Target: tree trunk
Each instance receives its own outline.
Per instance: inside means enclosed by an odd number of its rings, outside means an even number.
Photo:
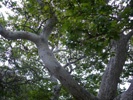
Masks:
[[[47,41],[45,41],[42,39],[43,40],[39,39],[41,40],[37,43],[38,50],[38,54],[39,52],[40,57],[44,63],[46,67],[50,73],[51,74],[55,76],[62,84],[74,97],[77,100],[98,100],[98,99],[83,88],[79,85],[77,81],[75,81],[69,73],[62,67],[61,66],[56,59],[53,54],[48,47]]]
[[[117,83],[118,85],[120,75],[122,71],[122,69],[126,59],[127,45],[128,41],[133,34],[133,31],[129,32],[132,34],[127,35],[121,34],[120,39],[117,41],[113,41],[112,47],[112,51],[115,52],[115,56],[111,58],[104,74],[102,78],[102,80],[99,93],[98,95],[99,99],[94,96],[79,85],[77,81],[75,81],[71,75],[60,65],[49,48],[48,45],[48,37],[52,31],[53,28],[55,23],[55,22],[53,21],[57,19],[53,18],[50,20],[49,20],[45,26],[43,31],[42,34],[38,35],[37,35],[33,33],[22,31],[18,31],[14,32],[8,31],[0,25],[0,35],[8,39],[14,40],[19,39],[24,39],[29,40],[33,42],[37,45],[39,55],[46,67],[50,73],[51,74],[56,77],[69,92],[70,93],[74,96],[76,100],[113,100],[116,95],[117,87]],[[131,85],[130,89],[128,91],[121,95],[121,99],[119,100],[123,100],[128,97],[129,94],[130,98],[129,100],[132,100],[133,86]]]
[[[116,95],[117,89],[117,85],[119,81],[119,78],[122,72],[123,66],[126,60],[127,51],[127,47],[128,39],[126,35],[122,34],[120,35],[120,39],[116,41],[114,40],[113,39],[111,46],[112,44],[112,53],[113,51],[115,55],[112,58],[111,57],[106,69],[102,78],[102,80],[99,93],[98,96],[100,100],[113,100]]]

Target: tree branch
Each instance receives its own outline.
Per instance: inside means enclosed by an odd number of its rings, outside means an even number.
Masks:
[[[123,93],[120,100],[133,100],[133,81],[132,79],[131,84],[127,91]]]
[[[119,78],[122,72],[123,66],[126,60],[127,51],[127,47],[128,39],[127,40],[126,35],[122,34],[120,35],[120,39],[116,41],[117,40],[113,40],[112,43],[112,52],[115,52],[115,55],[111,58],[110,59],[110,60],[104,73],[104,75],[103,75],[101,84],[98,96],[100,99],[101,100],[113,100],[116,95],[117,89],[117,85],[119,81]]]
[[[44,37],[45,38],[47,39],[48,37],[51,33],[58,20],[57,19],[55,15],[53,17],[47,20],[45,26],[44,26],[42,34]]]
[[[39,38],[40,37],[36,35],[36,34],[24,31],[10,31],[6,30],[0,23],[0,35],[1,35],[5,38],[11,40],[24,39],[29,40],[35,43],[38,41]]]
[[[133,100],[133,80],[131,80],[131,84],[127,91],[126,91],[123,93],[119,95],[114,99],[112,100]]]
[[[80,56],[82,57],[78,58],[74,61],[69,62],[65,65],[62,67],[66,67],[77,62],[82,59],[86,57],[87,56]]]
[[[50,73],[51,75],[55,76],[68,91],[74,96],[75,100],[98,100],[98,98],[93,95],[86,90],[78,84],[78,82],[74,80],[72,76],[61,66],[54,56],[52,52],[49,48],[47,43],[45,42],[47,41],[38,41],[41,42],[37,44],[38,50],[39,55],[43,62],[46,66],[46,67]]]
[[[57,17],[55,15],[54,11],[51,9],[50,10],[49,14],[50,12],[50,16],[53,16],[47,20],[45,25],[43,29],[43,32],[40,34],[44,37],[42,38],[48,39],[48,37],[51,33],[58,20],[57,21]],[[46,4],[42,1],[44,0],[36,0],[40,7],[44,7],[45,5]],[[49,4],[49,8],[51,8],[51,6]]]
[[[110,0],[105,0],[106,4],[108,4]]]

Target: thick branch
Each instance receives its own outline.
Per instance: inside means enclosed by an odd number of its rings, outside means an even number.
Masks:
[[[120,100],[133,100],[133,81],[132,79],[131,84],[127,91],[123,93]]]
[[[48,39],[48,37],[51,33],[58,20],[57,19],[57,18],[54,12],[51,8],[49,4],[50,12],[49,11],[50,15],[51,16],[53,16],[47,20],[45,25],[43,29],[43,32],[41,34],[42,38]],[[45,2],[42,0],[36,0],[39,5],[39,6],[43,8],[45,6]]]
[[[98,100],[98,99],[83,88],[79,85],[77,81],[75,81],[71,75],[60,65],[54,56],[52,52],[48,47],[48,45],[46,41],[42,39],[40,39],[37,45],[38,49],[38,54],[39,52],[40,57],[43,61],[46,66],[46,67],[50,73],[50,74],[55,76],[62,84],[75,98],[75,100]]]
[[[127,91],[126,91],[115,98],[114,100],[133,100],[133,81],[132,79],[131,84]]]
[[[117,41],[113,40],[112,43],[112,52],[116,53],[115,54],[115,56],[111,58],[110,59],[110,60],[108,64],[106,69],[102,78],[102,80],[99,93],[98,96],[100,99],[101,100],[113,100],[113,99],[116,95],[117,89],[117,85],[119,81],[120,74],[122,73],[123,66],[126,60],[127,50],[127,46],[128,40],[124,34],[121,34],[120,39]]]
[[[42,36],[43,34],[44,38],[48,39],[48,37],[51,33],[58,20],[57,20],[56,16],[51,17],[53,18],[48,19],[43,29]]]
[[[14,31],[10,31],[6,30],[3,26],[2,28],[2,25],[0,25],[0,36],[1,34],[4,38],[12,40],[20,39],[24,39],[29,40],[35,43],[36,43],[39,37],[39,36],[36,35],[36,34],[24,31],[16,31],[12,32]]]

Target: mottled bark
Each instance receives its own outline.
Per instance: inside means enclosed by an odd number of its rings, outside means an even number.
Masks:
[[[132,79],[131,84],[127,91],[124,92],[115,98],[114,100],[133,100],[133,81]]]
[[[120,34],[120,39],[117,41],[112,41],[112,52],[116,53],[115,54],[115,56],[111,58],[110,59],[109,63],[102,78],[102,80],[99,93],[97,98],[87,91],[82,87],[78,84],[78,82],[74,80],[72,76],[62,67],[56,59],[51,51],[48,46],[48,38],[51,33],[53,29],[53,28],[57,22],[57,20],[55,16],[50,19],[47,22],[43,29],[42,33],[41,33],[38,35],[37,35],[33,33],[22,31],[18,31],[14,32],[8,31],[0,25],[0,35],[8,39],[14,40],[19,39],[24,39],[29,40],[33,42],[37,45],[39,55],[51,75],[55,76],[70,93],[74,96],[76,100],[98,100],[98,98],[101,100],[112,100],[115,98],[117,89],[117,85],[119,81],[120,74],[121,74],[124,63],[125,63],[127,50],[127,45],[128,41],[133,34],[133,31],[130,32],[129,35]],[[123,94],[122,93],[121,98],[120,100],[124,100],[127,95],[131,96],[132,92],[132,85],[131,87],[131,93],[129,90]]]
[[[55,76],[59,81],[60,79],[60,81],[65,88],[69,90],[68,91],[77,99],[75,100],[97,100],[96,98],[83,88],[79,85],[78,85],[77,81],[74,80],[70,74],[71,73],[69,73],[58,63],[53,54],[49,49],[47,43],[44,42],[46,41],[40,40],[40,43],[39,41],[37,45],[38,49],[38,52],[40,56],[40,57],[43,61],[46,67],[50,73],[51,74]]]
[[[113,39],[111,46],[112,44],[112,53],[113,51],[115,55],[111,58],[110,59],[106,69],[102,78],[101,84],[99,92],[98,97],[100,100],[113,100],[115,98],[117,90],[117,85],[119,81],[119,78],[122,72],[123,66],[126,60],[127,51],[128,41],[132,35],[133,33],[133,32],[130,32],[129,35],[120,34],[122,35],[120,35],[120,39],[116,41],[114,40]]]
[[[78,82],[73,79],[73,78],[58,62],[51,51],[48,46],[48,37],[52,31],[53,27],[55,26],[57,18],[56,20],[56,18],[52,18],[50,19],[49,19],[44,27],[43,31],[41,31],[43,32],[39,34],[41,35],[37,35],[27,32],[13,32],[5,30],[6,29],[1,26],[0,29],[0,34],[4,37],[8,39],[14,40],[17,39],[25,39],[29,40],[33,42],[37,45],[38,51],[40,57],[44,63],[46,67],[50,73],[50,74],[55,76],[69,92],[73,95],[76,100],[99,100],[96,97],[91,94],[78,84]]]

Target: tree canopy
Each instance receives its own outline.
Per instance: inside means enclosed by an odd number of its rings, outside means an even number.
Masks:
[[[111,0],[18,0],[0,0],[0,8],[6,7],[11,10],[14,14],[8,13],[6,14],[7,18],[1,12],[0,19],[0,88],[0,99],[3,100],[133,100],[133,81],[131,78],[133,74],[133,37],[132,39],[133,31],[133,0],[117,0],[119,1]],[[131,85],[126,91],[125,88],[121,88],[121,86],[130,81]]]

